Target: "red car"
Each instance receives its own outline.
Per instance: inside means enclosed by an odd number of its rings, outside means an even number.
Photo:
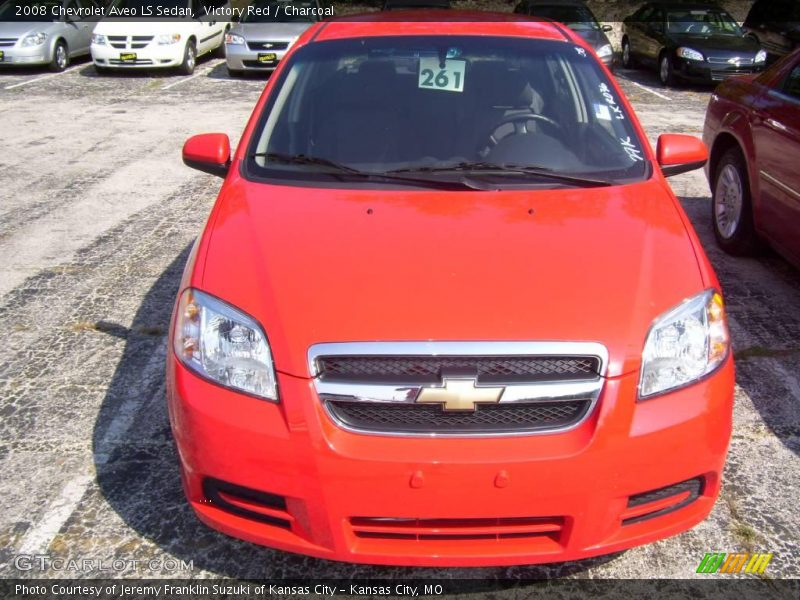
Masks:
[[[720,85],[712,96],[706,113],[704,139],[712,150],[706,171],[713,190],[712,220],[717,241],[726,252],[738,255],[752,253],[763,239],[800,268],[800,106],[800,49],[779,61],[761,75],[732,79]]]
[[[186,141],[185,163],[225,178],[221,191],[186,268],[174,314],[168,365],[168,405],[188,499],[201,521],[227,534],[276,548],[341,561],[406,565],[499,565],[572,560],[621,550],[682,532],[707,517],[717,495],[731,430],[734,370],[719,283],[686,216],[663,176],[703,166],[708,154],[700,139],[662,135],[655,154],[616,83],[580,37],[554,22],[527,22],[512,15],[485,22],[485,13],[453,13],[447,23],[403,12],[325,22],[308,29],[270,79],[235,152],[224,134],[204,134]]]

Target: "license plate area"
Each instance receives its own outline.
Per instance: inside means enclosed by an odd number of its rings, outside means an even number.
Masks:
[[[258,62],[263,63],[272,63],[276,61],[277,57],[276,53],[259,53],[257,58]]]
[[[119,58],[120,62],[132,63],[136,61],[137,59],[137,54],[135,53],[120,53]]]

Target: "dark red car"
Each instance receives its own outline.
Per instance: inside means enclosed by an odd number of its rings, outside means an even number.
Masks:
[[[711,98],[705,119],[704,140],[712,150],[706,169],[713,195],[712,219],[717,242],[727,252],[737,255],[752,253],[762,239],[800,268],[800,130],[800,49],[778,62],[762,74],[728,80],[717,88]]]

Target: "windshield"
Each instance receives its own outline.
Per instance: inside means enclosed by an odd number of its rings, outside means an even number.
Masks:
[[[59,20],[59,10],[61,6],[61,1],[35,0],[17,0],[4,3],[0,2],[0,21],[11,21],[24,22],[35,21],[39,22],[46,21],[55,21]]]
[[[667,12],[667,28],[670,33],[708,35],[717,34],[742,36],[743,32],[737,23],[727,12],[716,9],[699,9],[695,10],[675,10]]]
[[[311,0],[298,0],[279,2],[272,0],[257,0],[248,6],[239,22],[246,23],[285,22],[315,22],[314,14],[317,10],[317,5]]]
[[[629,115],[593,57],[582,48],[565,42],[510,38],[438,36],[434,37],[379,37],[319,42],[303,47],[292,57],[263,113],[249,149],[247,172],[258,177],[308,180],[341,177],[345,168],[371,173],[434,172],[445,178],[447,168],[464,172],[490,169],[491,165],[539,168],[557,174],[620,182],[644,177],[649,169]],[[506,171],[502,178],[520,178],[519,171]]]
[[[599,30],[600,27],[592,13],[586,7],[578,6],[550,5],[551,6],[533,6],[531,15],[554,20],[565,24],[572,29],[577,30]]]

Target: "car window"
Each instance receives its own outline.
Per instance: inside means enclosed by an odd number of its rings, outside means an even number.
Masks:
[[[285,1],[265,0],[255,0],[246,9],[241,19],[241,23],[294,22],[313,22],[317,20],[316,12],[318,12],[316,0],[289,0]]]
[[[726,11],[703,9],[691,10],[670,10],[667,14],[667,28],[670,33],[706,35],[733,35],[740,36],[744,34],[736,22]]]
[[[371,173],[415,169],[439,169],[465,163],[509,164],[541,167],[561,173],[591,174],[618,181],[643,178],[647,172],[642,145],[620,98],[593,57],[581,47],[558,41],[505,38],[447,36],[370,38],[319,42],[299,49],[288,63],[254,134],[247,170],[257,176],[294,179],[331,177],[309,166],[270,160],[270,156],[301,156],[335,163]]]
[[[783,92],[788,95],[796,99],[800,100],[800,64],[795,66],[786,79],[783,86]]]

